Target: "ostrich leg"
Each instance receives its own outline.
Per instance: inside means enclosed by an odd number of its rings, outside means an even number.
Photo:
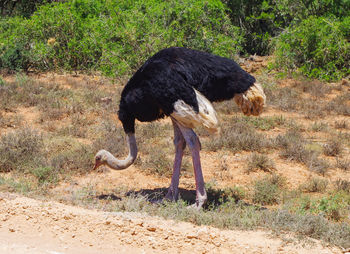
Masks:
[[[196,201],[195,208],[200,209],[206,201],[207,199],[207,194],[205,190],[203,177],[200,160],[200,157],[199,152],[200,154],[201,145],[199,139],[193,130],[190,128],[185,127],[180,124],[178,124],[178,126],[191,152],[194,170],[196,186]]]
[[[165,197],[165,199],[172,201],[176,201],[178,198],[178,189],[180,173],[181,166],[183,154],[183,151],[186,145],[185,139],[184,138],[179,128],[174,119],[172,119],[174,131],[174,135],[175,155],[172,178],[171,180],[171,184]]]

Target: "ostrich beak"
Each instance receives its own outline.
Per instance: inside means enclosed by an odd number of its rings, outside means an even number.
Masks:
[[[98,167],[102,165],[102,163],[100,159],[96,158],[95,160],[95,164],[93,170],[96,170]]]

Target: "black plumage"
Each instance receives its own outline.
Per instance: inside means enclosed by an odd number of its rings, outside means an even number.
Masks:
[[[135,74],[131,78],[122,92],[119,110],[119,118],[123,124],[124,129],[126,133],[134,133],[134,129],[135,119],[142,121],[153,121],[165,116],[169,116],[173,111],[174,103],[179,100],[183,100],[187,104],[193,107],[194,111],[198,113],[198,105],[195,93],[193,88],[199,91],[210,101],[219,101],[231,99],[236,94],[245,92],[254,84],[255,78],[246,72],[236,63],[230,59],[199,51],[180,47],[171,47],[160,51],[147,60]]]

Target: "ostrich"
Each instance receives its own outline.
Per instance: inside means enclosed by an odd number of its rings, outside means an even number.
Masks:
[[[266,98],[262,88],[251,75],[246,72],[236,63],[232,60],[200,51],[178,47],[171,47],[160,51],[147,60],[128,82],[122,91],[118,115],[125,132],[129,153],[126,159],[118,160],[109,152],[101,149],[95,156],[95,169],[102,165],[107,165],[114,170],[121,170],[129,167],[135,160],[137,156],[137,147],[135,137],[135,119],[144,122],[150,122],[167,116],[171,118],[174,130],[175,159],[173,166],[173,173],[170,186],[165,197],[166,200],[176,201],[178,197],[178,190],[180,171],[184,148],[188,146],[192,156],[196,187],[196,202],[194,206],[200,209],[207,200],[200,160],[200,153],[201,145],[199,139],[192,128],[200,125],[205,127],[210,132],[214,133],[218,131],[218,122],[216,113],[211,102],[234,99],[245,115],[259,115],[263,108]]]

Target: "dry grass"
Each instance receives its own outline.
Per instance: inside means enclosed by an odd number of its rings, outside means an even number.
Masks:
[[[337,137],[332,137],[334,138],[330,138],[323,146],[323,153],[328,156],[339,156],[342,154],[344,147],[343,149],[343,144],[341,140]]]
[[[263,154],[253,153],[248,159],[248,164],[246,170],[247,173],[249,173],[253,171],[260,170],[267,172],[271,172],[275,167],[273,161],[267,156]]]
[[[266,112],[260,118],[242,117],[233,101],[214,104],[219,114],[222,132],[220,136],[210,136],[202,129],[196,130],[201,139],[203,152],[215,160],[203,161],[203,168],[214,167],[203,173],[230,187],[224,188],[208,186],[209,204],[203,211],[194,212],[186,208],[188,204],[184,200],[159,206],[151,205],[145,196],[120,194],[122,199],[109,203],[111,210],[146,212],[155,215],[225,228],[267,228],[277,232],[292,231],[304,236],[310,236],[342,246],[348,246],[350,231],[347,221],[349,201],[349,180],[343,179],[335,180],[329,172],[347,176],[350,166],[348,158],[350,145],[350,134],[348,128],[348,92],[332,94],[334,89],[327,84],[302,81],[290,86],[269,86],[266,90],[268,105]],[[6,134],[1,133],[0,150],[0,170],[16,172],[12,179],[3,173],[0,177],[0,189],[24,193],[35,191],[50,196],[49,188],[68,180],[70,176],[84,175],[92,170],[93,156],[100,149],[107,149],[118,157],[126,156],[125,135],[116,115],[121,86],[95,82],[83,79],[79,82],[72,78],[66,80],[67,86],[53,82],[38,82],[20,74],[15,82],[0,82],[0,127]],[[148,124],[136,123],[136,135],[139,148],[139,157],[135,164],[136,169],[151,175],[163,184],[163,178],[171,175],[173,164],[173,132],[171,124],[165,120]],[[283,161],[293,161],[292,165],[312,177],[297,189],[292,189],[289,185],[293,179],[285,179]],[[23,127],[25,120],[16,113],[17,107],[34,107],[40,111],[40,118],[33,121],[38,130]],[[92,187],[79,197],[84,202],[95,208],[100,201],[96,197],[98,191]],[[181,172],[183,176],[194,176],[189,154],[186,148]],[[242,186],[233,185],[232,181],[246,162],[248,172],[256,171],[250,175],[242,173]],[[252,204],[273,206],[273,209],[262,210]],[[258,176],[260,180],[251,185],[251,175]],[[335,129],[339,130],[338,134],[326,140],[327,135],[335,133]],[[273,170],[275,174],[264,178],[260,177]],[[345,223],[332,224],[332,220],[341,220]],[[237,160],[232,157],[235,153],[242,153]],[[245,151],[253,152],[245,162],[246,155]],[[275,169],[272,159],[279,156],[275,161],[277,165]],[[315,177],[315,172],[326,178]],[[333,121],[333,116],[341,120]],[[307,166],[311,172],[304,171]],[[101,209],[107,207],[101,203]],[[312,195],[318,196],[314,201]]]
[[[350,171],[350,159],[348,158],[341,159],[337,158],[336,162],[336,166],[340,169],[344,171]]]
[[[217,151],[223,149],[227,149],[233,151],[243,151],[241,150],[250,151],[260,151],[266,145],[267,141],[266,137],[264,135],[257,132],[251,127],[239,121],[235,121],[233,118],[233,121],[228,124],[221,127],[220,137],[217,138],[204,143],[204,149],[208,149],[210,151]]]
[[[321,193],[325,192],[328,185],[328,180],[320,178],[312,177],[312,178],[308,180],[308,181],[301,185],[299,187],[300,190],[306,192],[317,192]]]
[[[33,167],[37,164],[42,164],[45,158],[45,151],[43,148],[43,137],[38,132],[27,127],[25,127],[1,136],[0,143],[0,172],[7,172],[15,170],[21,171],[25,171]]]

